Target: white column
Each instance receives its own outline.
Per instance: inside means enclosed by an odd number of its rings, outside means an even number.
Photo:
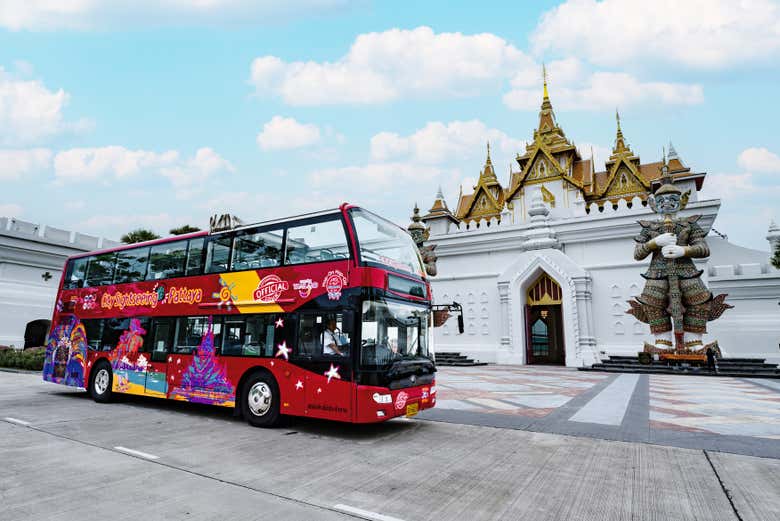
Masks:
[[[510,348],[511,344],[511,328],[510,305],[510,297],[509,293],[510,287],[510,283],[508,282],[499,282],[498,285],[500,312],[500,323],[501,327],[500,334],[500,345],[505,348]]]

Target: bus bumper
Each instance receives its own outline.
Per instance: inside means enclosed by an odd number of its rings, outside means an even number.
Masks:
[[[397,417],[412,417],[421,411],[435,406],[436,400],[436,386],[435,381],[429,384],[394,390],[382,387],[366,386],[359,385],[357,389],[357,400],[354,419],[355,423],[373,423],[385,421]]]

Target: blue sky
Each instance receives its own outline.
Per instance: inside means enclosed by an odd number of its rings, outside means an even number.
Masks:
[[[415,201],[427,209],[439,183],[453,207],[461,182],[468,193],[484,161],[484,142],[490,139],[498,177],[506,182],[512,158],[532,136],[541,99],[541,62],[548,64],[550,96],[560,124],[572,140],[604,161],[615,135],[614,109],[619,107],[624,134],[644,162],[657,161],[670,139],[687,165],[709,174],[700,197],[721,197],[722,211],[714,226],[736,243],[767,250],[765,236],[771,218],[780,219],[780,138],[777,131],[780,42],[780,8],[776,2],[690,1],[626,2],[579,0],[564,2],[382,2],[338,0],[290,0],[281,9],[272,2],[251,0],[161,1],[36,0],[5,3],[0,12],[0,184],[0,214],[115,238],[134,227],[150,227],[161,233],[184,222],[205,227],[210,213],[230,211],[249,221],[319,209],[345,201],[359,203],[404,224]]]

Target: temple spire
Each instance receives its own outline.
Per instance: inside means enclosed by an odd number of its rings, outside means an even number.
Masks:
[[[543,65],[543,99],[539,116],[539,123],[537,131],[544,134],[553,131],[555,131],[562,134],[557,125],[551,102],[549,98],[546,67],[547,66]]]
[[[622,131],[619,112],[616,107],[615,117],[616,115],[616,136],[615,145],[613,149],[613,153],[617,154],[624,151],[628,149]]]
[[[494,169],[490,155],[490,145],[487,141],[487,152],[486,161],[482,171],[480,174],[479,183],[487,185],[491,185],[498,184],[498,182]]]

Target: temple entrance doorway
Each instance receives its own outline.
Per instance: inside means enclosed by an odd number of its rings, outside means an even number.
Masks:
[[[559,284],[546,273],[542,273],[538,279],[532,284],[527,293],[527,303],[525,307],[526,317],[526,360],[528,364],[541,364],[564,365],[565,361],[562,308],[562,292]]]

